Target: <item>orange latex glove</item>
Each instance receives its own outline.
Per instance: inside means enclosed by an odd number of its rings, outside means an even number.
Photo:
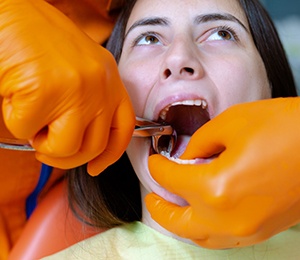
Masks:
[[[205,158],[221,153],[218,157],[209,163],[205,164],[191,165],[177,164],[160,155],[154,155],[149,158],[150,171],[155,180],[168,190],[184,198],[190,205],[185,207],[180,207],[164,200],[156,195],[151,194],[146,197],[147,206],[154,220],[167,229],[180,236],[188,238],[203,247],[220,249],[247,246],[260,242],[292,226],[300,221],[300,106],[300,98],[280,98],[235,105],[206,124],[193,135],[181,159]]]
[[[47,164],[60,168],[71,168],[90,161],[88,168],[89,172],[93,175],[97,174],[120,157],[124,151],[131,137],[135,122],[134,115],[130,100],[120,79],[115,61],[111,54],[92,40],[76,26],[65,15],[49,4],[41,0],[1,0],[0,5],[0,76],[1,80],[0,93],[4,98],[2,107],[5,122],[9,130],[18,138],[31,140],[33,146],[36,150],[37,159]]]

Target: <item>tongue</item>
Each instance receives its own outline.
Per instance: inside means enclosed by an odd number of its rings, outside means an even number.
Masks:
[[[208,112],[200,107],[196,106],[192,106],[176,105],[178,106],[174,106],[170,107],[169,111],[167,114],[166,123],[171,125],[176,131],[178,136],[179,135],[188,135],[190,136],[203,125],[207,122],[208,122],[210,118]]]
[[[181,156],[185,150],[188,143],[191,137],[192,136],[186,135],[179,135],[178,137],[177,135],[177,140],[176,145],[171,154],[171,157],[177,158]]]

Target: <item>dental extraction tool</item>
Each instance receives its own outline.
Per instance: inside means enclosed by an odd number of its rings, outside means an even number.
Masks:
[[[170,125],[157,123],[143,118],[137,117],[136,118],[136,126],[133,135],[133,137],[152,137],[152,146],[155,151],[160,154],[162,152],[166,153],[166,154],[170,155],[172,151],[175,147],[177,139],[177,136],[176,132]]]
[[[132,136],[135,137],[152,137],[152,146],[154,150],[158,153],[164,152],[170,154],[174,148],[177,140],[177,136],[175,130],[169,125],[160,124],[140,117],[136,117],[136,126]],[[35,151],[33,147],[29,144],[27,140],[16,139],[10,138],[0,138],[0,148],[5,149],[23,151]]]
[[[0,148],[5,149],[13,150],[24,151],[34,151],[34,148],[29,144],[27,140],[16,139],[10,138],[4,138],[0,137]]]

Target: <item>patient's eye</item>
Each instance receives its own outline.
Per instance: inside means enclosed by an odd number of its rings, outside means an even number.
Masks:
[[[152,32],[147,32],[149,33],[144,33],[139,36],[134,42],[134,45],[162,45],[161,41],[159,40],[159,36]]]
[[[222,27],[215,28],[211,34],[206,40],[211,41],[220,40],[233,41],[237,41],[238,39],[237,35],[233,29],[229,27],[225,26],[220,26]]]
[[[232,36],[229,32],[222,30],[217,32],[213,35],[216,35],[216,38],[221,38],[227,40],[231,40],[232,38]]]

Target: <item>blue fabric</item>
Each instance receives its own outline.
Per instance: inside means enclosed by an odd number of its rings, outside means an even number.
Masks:
[[[35,189],[28,197],[26,201],[26,215],[27,219],[30,217],[37,205],[37,202],[39,194],[42,190],[46,184],[51,175],[53,169],[54,168],[45,164],[42,164],[41,170],[40,173],[40,177],[37,185]]]

